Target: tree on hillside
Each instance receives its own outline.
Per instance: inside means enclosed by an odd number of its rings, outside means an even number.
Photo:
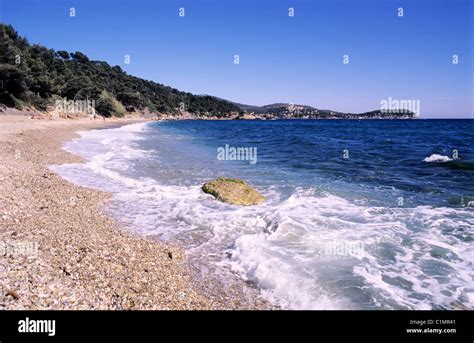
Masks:
[[[101,115],[105,117],[117,116],[118,117],[123,117],[125,113],[125,109],[120,102],[116,100],[114,96],[106,91],[102,91],[102,92],[96,103],[95,110]]]
[[[19,36],[12,26],[0,24],[0,81],[3,81],[3,87],[0,91],[0,103],[10,106],[32,105],[44,110],[50,104],[54,103],[54,98],[65,97],[71,100],[95,100],[104,115],[113,115],[122,114],[124,105],[128,111],[134,111],[147,109],[153,112],[176,114],[181,103],[186,104],[187,111],[200,115],[209,115],[224,116],[232,112],[239,112],[239,108],[233,104],[209,96],[205,97],[192,95],[164,85],[129,75],[119,66],[111,67],[108,63],[100,61],[92,61],[84,54],[78,51],[71,53],[63,50],[55,51],[39,45],[30,45],[26,39]]]
[[[21,103],[19,101],[20,99],[24,99],[26,94],[25,93],[27,89],[25,79],[25,74],[16,66],[8,64],[0,64],[0,102],[10,107],[19,107]]]
[[[57,56],[62,58],[63,59],[70,59],[70,55],[67,51],[61,50],[62,51],[57,51],[56,54]]]
[[[84,54],[76,51],[76,52],[70,54],[70,55],[74,61],[76,61],[80,63],[85,63],[89,62],[89,58]]]

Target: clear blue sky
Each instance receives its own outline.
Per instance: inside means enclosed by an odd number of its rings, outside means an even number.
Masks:
[[[68,0],[0,0],[0,17],[2,22],[11,24],[32,43],[38,43],[57,50],[82,51],[92,59],[119,65],[130,74],[155,81],[197,94],[210,94],[241,103],[261,105],[277,102],[289,102],[312,105],[318,108],[352,112],[361,112],[380,108],[380,101],[387,98],[420,100],[422,117],[473,117],[473,0],[272,0]],[[185,18],[178,17],[179,7],[185,7]],[[131,55],[131,65],[124,65],[125,54]],[[295,17],[288,17],[288,7],[295,8]],[[459,64],[453,66],[452,57],[456,53],[459,57]],[[69,7],[75,7],[76,17],[69,17]],[[404,8],[404,17],[397,17],[398,7]],[[344,54],[349,55],[349,65],[342,64]],[[234,64],[234,55],[240,55],[240,64]]]

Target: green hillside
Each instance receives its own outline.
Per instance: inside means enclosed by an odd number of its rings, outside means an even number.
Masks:
[[[41,110],[46,110],[48,106],[53,106],[58,99],[79,100],[94,100],[96,111],[103,116],[122,115],[126,112],[145,111],[156,113],[177,114],[182,110],[201,116],[209,116],[224,117],[242,112],[237,105],[209,96],[198,96],[153,82],[129,75],[118,66],[110,66],[107,62],[90,60],[85,54],[78,52],[57,51],[38,45],[32,45],[17,33],[12,26],[0,23],[0,103],[9,107],[22,108],[26,106],[33,106]]]

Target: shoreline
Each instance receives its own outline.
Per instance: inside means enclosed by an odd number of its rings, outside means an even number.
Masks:
[[[71,184],[50,170],[48,165],[83,162],[81,158],[62,149],[63,142],[77,137],[77,130],[97,129],[148,121],[136,119],[109,120],[105,123],[86,119],[75,120],[67,119],[37,120],[19,115],[0,115],[0,241],[2,248],[0,262],[0,309],[178,309],[188,310],[269,308],[263,302],[257,301],[252,304],[238,299],[238,295],[218,294],[210,296],[191,269],[184,249],[140,236],[128,231],[102,211],[102,205],[110,199],[112,194]]]

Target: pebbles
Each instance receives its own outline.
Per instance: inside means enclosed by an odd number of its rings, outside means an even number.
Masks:
[[[79,158],[59,148],[64,140],[73,138],[75,131],[93,125],[89,122],[65,121],[17,124],[13,124],[3,121],[0,115],[0,176],[0,242],[9,241],[15,250],[20,244],[33,243],[38,247],[35,254],[25,251],[0,256],[0,309],[207,309],[239,308],[226,302],[219,303],[204,296],[193,287],[187,268],[186,256],[183,250],[133,235],[120,228],[115,221],[105,216],[100,209],[101,204],[109,199],[109,194],[70,184],[48,169],[46,165],[79,162]],[[21,157],[17,158],[17,151],[21,151]],[[45,129],[33,129],[40,126]]]

